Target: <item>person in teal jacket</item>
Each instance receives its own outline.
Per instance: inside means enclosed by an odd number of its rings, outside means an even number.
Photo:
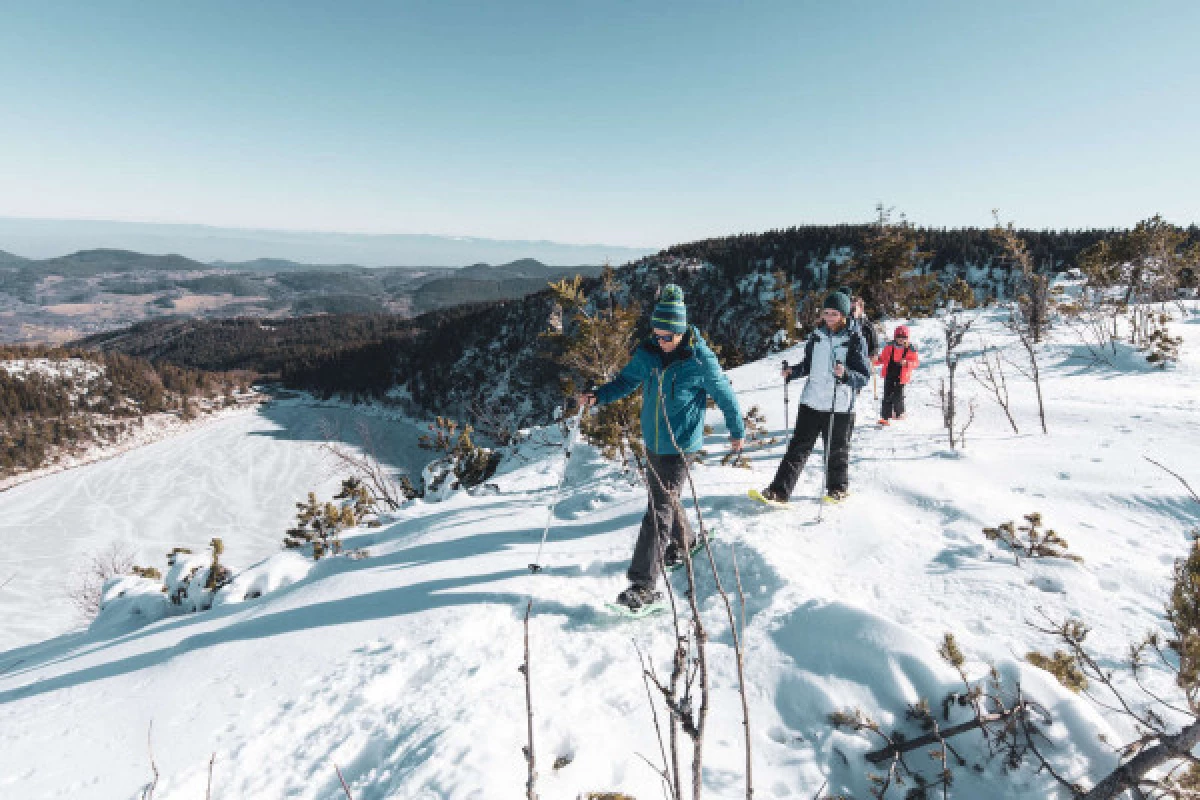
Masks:
[[[647,453],[648,509],[644,517],[627,576],[631,584],[616,600],[633,611],[662,599],[655,587],[662,562],[671,565],[681,561],[685,550],[692,546],[692,534],[679,498],[686,479],[686,459],[702,447],[707,399],[712,397],[724,415],[734,452],[741,450],[744,436],[744,422],[737,398],[715,355],[694,326],[688,326],[682,289],[671,283],[663,288],[651,319],[653,334],[636,347],[629,363],[608,383],[578,397],[579,406],[610,404],[642,388],[641,430]]]

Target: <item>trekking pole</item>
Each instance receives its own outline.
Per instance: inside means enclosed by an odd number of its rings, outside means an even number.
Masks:
[[[829,470],[831,450],[832,450],[835,413],[838,387],[837,378],[834,374],[833,399],[831,404],[829,424],[825,441],[824,476],[821,491],[823,497],[828,485]],[[825,503],[819,500],[819,509],[817,518],[817,522],[821,522]],[[835,362],[835,366],[840,363],[842,362]]]
[[[536,574],[542,571],[541,558],[543,550],[553,518],[554,511],[560,498],[561,492],[569,466],[571,454],[581,428],[583,419],[588,410],[587,406],[579,410],[574,427],[568,434],[567,440],[564,444],[564,458],[562,470],[552,501],[548,507],[546,522],[534,562],[528,565],[530,572]]]
[[[784,393],[785,415],[785,428],[790,438],[791,424],[789,407],[788,386],[790,375],[784,379]],[[785,371],[789,370],[789,365],[787,360],[783,360],[781,368]]]

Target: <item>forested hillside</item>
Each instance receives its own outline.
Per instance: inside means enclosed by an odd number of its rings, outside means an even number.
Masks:
[[[99,353],[82,348],[0,347],[0,478],[41,467],[97,442],[112,443],[120,440],[149,415],[171,411],[188,418],[202,409],[217,408],[238,389],[247,388],[249,374],[215,374],[178,366],[166,361],[154,363],[117,352]]]
[[[462,306],[401,320],[389,315],[328,316],[264,323],[248,320],[151,323],[84,341],[88,345],[204,369],[252,369],[297,388],[356,396],[379,396],[399,386],[425,411],[478,420],[496,416],[519,428],[541,418],[560,401],[565,371],[556,364],[550,343],[542,337],[556,312],[551,292],[545,291],[516,300]],[[865,290],[870,314],[878,320],[901,312],[919,317],[957,291],[958,303],[986,303],[1009,295],[1021,272],[989,229],[923,229],[892,221],[882,209],[879,222],[872,225],[806,226],[762,233],[731,236],[678,245],[615,269],[615,290],[594,300],[645,309],[663,283],[674,282],[684,287],[690,321],[702,330],[729,366],[761,357],[775,344],[783,322],[830,287],[849,284]],[[1075,269],[1081,252],[1116,235],[1118,231],[1017,231],[1036,269],[1043,274]],[[874,286],[881,260],[886,268],[903,275],[904,300],[893,289],[885,296]],[[584,279],[581,289],[590,296],[599,291],[600,279]],[[1194,226],[1180,233],[1190,245],[1200,241],[1200,231]]]

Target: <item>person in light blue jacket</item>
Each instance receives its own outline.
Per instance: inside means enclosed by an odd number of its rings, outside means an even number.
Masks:
[[[737,398],[715,355],[694,326],[688,325],[683,291],[673,283],[663,287],[651,319],[653,334],[636,347],[629,363],[608,383],[576,398],[581,406],[610,404],[642,388],[641,430],[647,453],[649,506],[643,521],[627,576],[631,586],[620,594],[616,601],[636,612],[639,608],[660,601],[661,595],[655,589],[661,564],[674,565],[682,560],[684,551],[692,546],[692,534],[679,498],[686,479],[686,460],[702,447],[707,400],[711,397],[722,410],[731,441],[731,450],[741,451],[745,426]]]
[[[824,438],[826,447],[825,502],[839,502],[847,497],[849,480],[849,451],[855,415],[854,410],[857,393],[870,381],[871,368],[864,336],[848,323],[852,300],[838,290],[828,295],[823,305],[821,325],[806,340],[804,361],[783,370],[785,382],[797,377],[808,377],[801,396],[793,434],[772,483],[759,493],[763,499],[776,504],[787,504],[818,437]]]

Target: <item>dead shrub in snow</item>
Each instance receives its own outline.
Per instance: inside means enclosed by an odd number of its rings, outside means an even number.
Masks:
[[[133,550],[127,543],[115,541],[102,550],[86,556],[84,563],[71,574],[68,580],[66,591],[68,598],[81,617],[87,620],[93,619],[99,611],[103,585],[111,578],[123,575],[133,574],[135,556]]]

